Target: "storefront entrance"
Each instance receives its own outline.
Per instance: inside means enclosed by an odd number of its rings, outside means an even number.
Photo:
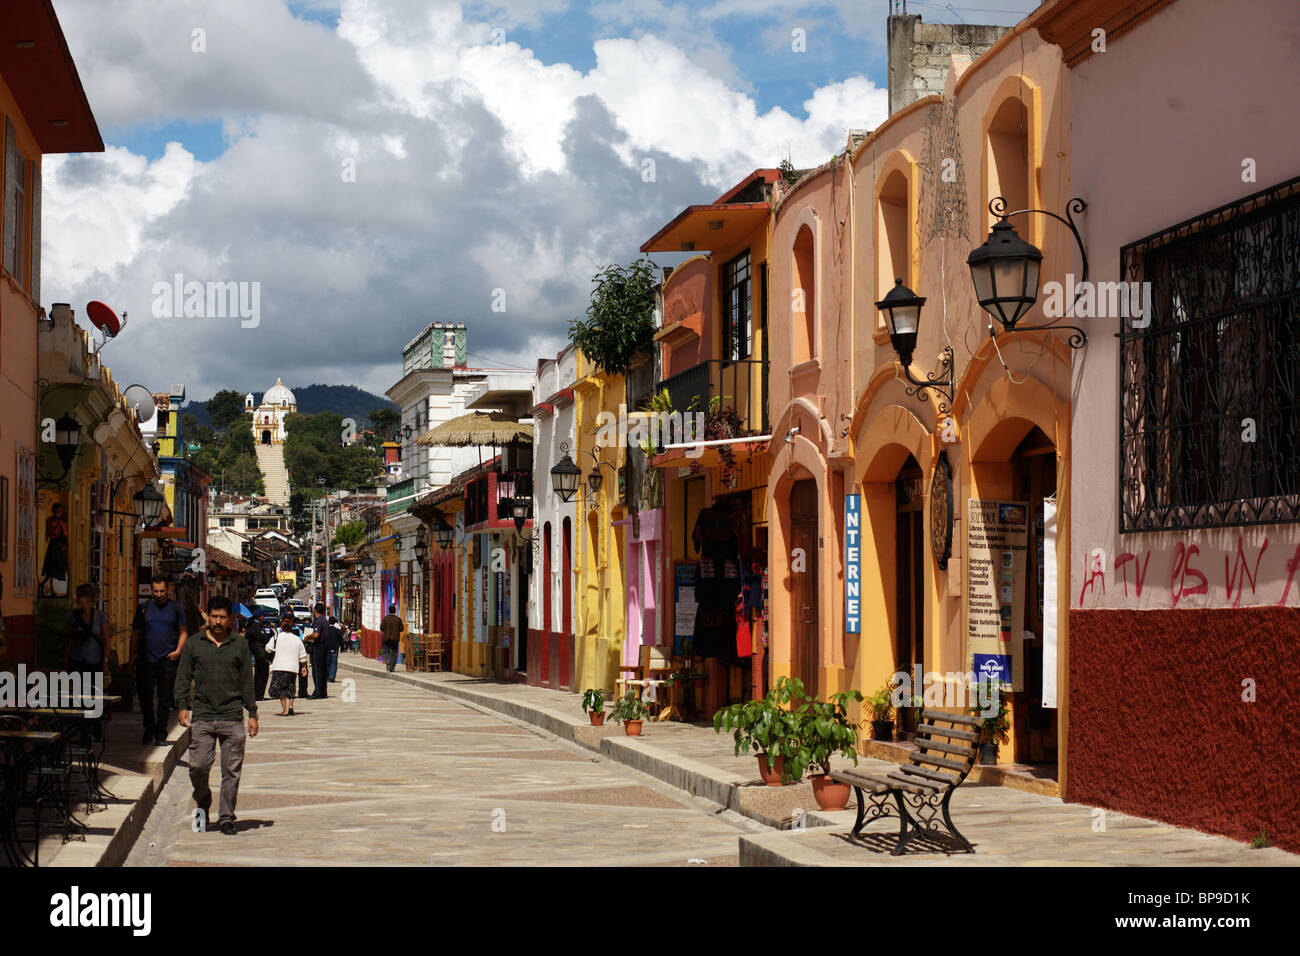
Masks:
[[[790,497],[791,535],[791,585],[790,622],[792,675],[803,681],[806,691],[810,697],[818,694],[817,668],[819,624],[818,549],[818,496],[815,480],[802,480],[793,484]]]
[[[1043,707],[1043,673],[1044,498],[1054,496],[1056,487],[1056,450],[1047,436],[1035,426],[1018,447],[1011,460],[1014,499],[1029,502],[1031,518],[1028,531],[1025,588],[1024,629],[1027,635],[1023,643],[1025,689],[1018,697],[1012,731],[1019,761],[1032,763],[1057,761],[1057,710]]]

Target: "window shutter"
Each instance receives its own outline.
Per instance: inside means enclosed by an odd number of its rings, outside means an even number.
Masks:
[[[17,176],[17,165],[21,160],[16,143],[16,132],[11,120],[6,117],[5,130],[4,204],[3,235],[3,268],[12,274],[15,272],[14,249],[15,230],[17,221],[16,198],[14,186]]]
[[[41,218],[42,176],[40,164],[34,161],[31,165],[30,186],[32,193],[32,201],[30,271],[29,293],[34,301],[39,304],[41,291]]]

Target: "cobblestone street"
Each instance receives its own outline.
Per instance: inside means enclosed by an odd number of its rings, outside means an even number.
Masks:
[[[376,864],[381,865],[687,865],[695,859],[717,866],[738,863],[738,836],[760,826],[704,804],[695,805],[687,795],[572,744],[551,740],[499,717],[418,689],[362,674],[356,675],[356,702],[341,700],[343,671],[328,701],[298,701],[295,717],[280,717],[278,702],[261,702],[261,733],[248,743],[237,809],[237,835],[191,831],[192,800],[186,763],[178,764],[126,864],[136,866]],[[219,785],[219,762],[209,776],[214,795]]]

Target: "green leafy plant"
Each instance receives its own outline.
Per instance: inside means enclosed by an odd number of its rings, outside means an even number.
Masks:
[[[589,688],[583,692],[582,705],[584,713],[591,712],[601,712],[604,710],[605,698],[605,693],[603,689],[597,688]]]
[[[766,757],[772,770],[778,758],[785,758],[782,781],[796,779],[803,774],[792,774],[791,762],[799,748],[798,718],[786,705],[804,698],[805,688],[798,678],[782,677],[763,699],[739,702],[714,713],[714,732],[732,731],[736,756],[751,750],[757,755]]]
[[[797,729],[798,744],[794,755],[786,757],[786,766],[796,780],[810,767],[814,772],[830,774],[830,758],[837,754],[857,762],[857,728],[849,719],[847,707],[850,701],[862,701],[863,696],[857,689],[830,695],[827,700],[815,699],[806,701],[793,712]]]
[[[624,374],[629,370],[632,357],[651,348],[654,332],[654,312],[657,283],[656,266],[649,258],[637,260],[627,266],[609,265],[593,278],[594,290],[584,319],[572,319],[569,328],[570,339],[599,371],[611,374]]]
[[[985,708],[979,706],[970,708],[970,715],[985,718],[980,731],[980,741],[981,745],[995,743],[1004,744],[1008,742],[1010,725],[1007,716],[1008,710],[1005,693],[999,680],[995,678],[979,682],[978,700],[993,703],[996,707],[996,714],[985,714]]]
[[[1266,827],[1262,826],[1259,834],[1254,837],[1250,843],[1250,847],[1256,849],[1262,849],[1271,845],[1267,836]]]
[[[882,687],[866,699],[871,721],[891,721],[894,713],[892,682],[887,681]]]
[[[634,692],[630,691],[616,702],[611,713],[611,719],[617,722],[625,723],[634,720],[640,720],[644,718],[646,711],[645,703]]]

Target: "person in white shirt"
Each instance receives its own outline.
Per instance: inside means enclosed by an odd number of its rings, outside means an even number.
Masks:
[[[267,644],[266,650],[271,659],[270,665],[271,677],[268,693],[269,699],[280,699],[282,707],[281,716],[295,715],[293,706],[299,675],[306,676],[308,653],[301,639],[293,632],[294,618],[291,610],[282,616],[280,630]]]

